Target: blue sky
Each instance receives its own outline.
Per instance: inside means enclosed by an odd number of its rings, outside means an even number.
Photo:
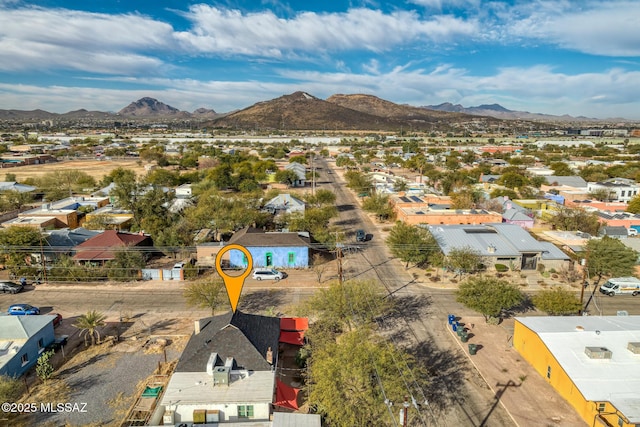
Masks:
[[[335,94],[367,93],[394,102],[419,106],[449,102],[470,106],[495,102],[513,110],[603,118],[618,117],[640,120],[640,1],[602,0],[423,0],[281,1],[277,0],[188,2],[173,0],[42,0],[38,1],[0,0],[0,109],[41,109],[60,113],[78,109],[117,111],[145,95],[186,111],[203,107],[225,112],[301,90],[323,99]]]

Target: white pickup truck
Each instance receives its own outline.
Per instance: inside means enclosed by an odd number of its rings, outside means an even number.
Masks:
[[[601,285],[599,290],[603,294],[607,295],[612,296],[620,294],[630,294],[634,296],[640,294],[640,279],[633,277],[621,277],[619,278],[611,278]]]

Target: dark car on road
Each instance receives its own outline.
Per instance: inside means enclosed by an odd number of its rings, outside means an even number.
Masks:
[[[357,229],[359,230],[356,230],[356,241],[361,242],[367,241],[366,240],[366,234],[364,230],[360,229]]]
[[[23,285],[21,284],[10,281],[0,281],[0,290],[4,293],[8,293],[15,294],[23,290]]]
[[[39,315],[40,313],[39,308],[32,306],[28,304],[15,304],[10,306],[8,310],[8,314],[13,315]]]

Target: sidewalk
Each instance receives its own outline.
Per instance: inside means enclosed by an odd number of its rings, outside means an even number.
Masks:
[[[549,425],[573,427],[587,425],[572,407],[528,364],[512,346],[514,319],[506,319],[499,325],[488,325],[483,318],[466,316],[458,319],[468,330],[468,343],[462,343],[460,338],[447,323],[447,319],[443,319],[444,325],[462,350],[515,422],[518,427],[533,427]],[[474,355],[469,354],[468,344],[475,344],[478,352]]]

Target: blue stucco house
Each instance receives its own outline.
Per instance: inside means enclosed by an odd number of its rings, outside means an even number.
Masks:
[[[55,339],[53,322],[55,315],[39,315],[21,316],[1,315],[0,320],[0,375],[15,377],[20,377],[36,364],[38,358],[48,345],[52,344]]]
[[[289,232],[267,232],[263,230],[250,227],[235,232],[228,244],[238,244],[244,246],[252,255],[254,268],[263,267],[288,268],[307,268],[309,264],[309,237],[305,233]],[[247,264],[244,254],[236,250],[230,250],[229,254],[230,266],[243,269]]]

